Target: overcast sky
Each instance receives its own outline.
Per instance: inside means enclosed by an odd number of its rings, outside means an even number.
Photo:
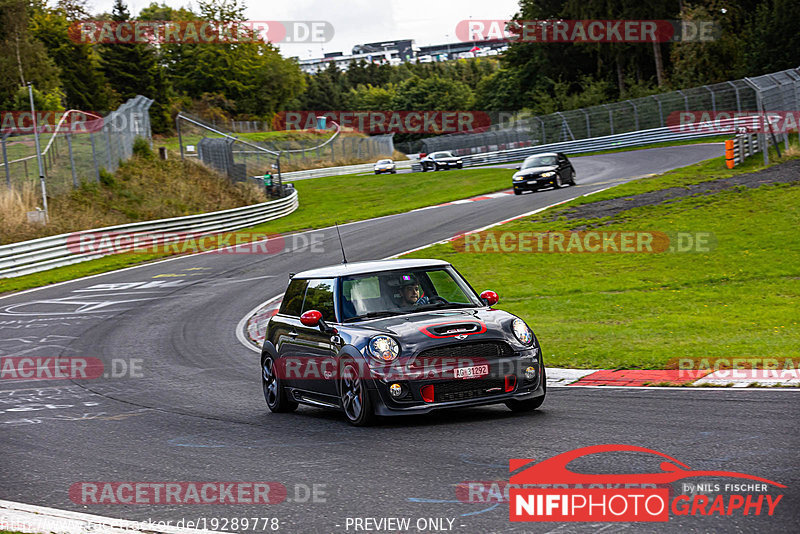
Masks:
[[[518,0],[463,0],[457,1],[409,0],[280,0],[256,1],[246,1],[248,6],[247,15],[250,20],[271,21],[298,20],[302,21],[321,20],[331,22],[336,33],[332,41],[324,44],[280,44],[281,51],[284,56],[298,56],[304,59],[311,57],[321,57],[323,53],[341,51],[348,55],[355,44],[401,39],[414,39],[418,46],[457,41],[454,35],[457,22],[467,19],[509,19],[518,10]],[[93,12],[111,11],[113,0],[89,0],[88,4]],[[129,11],[135,15],[153,0],[128,0]],[[174,8],[193,4],[187,0],[159,0]]]

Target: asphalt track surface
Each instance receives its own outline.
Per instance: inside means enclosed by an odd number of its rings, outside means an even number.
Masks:
[[[413,528],[419,518],[452,518],[454,532],[654,532],[658,531],[795,532],[800,521],[797,392],[782,390],[705,390],[671,389],[551,388],[541,412],[517,416],[502,406],[467,409],[389,420],[374,428],[351,428],[338,413],[303,406],[294,414],[270,414],[266,408],[260,387],[258,355],[237,341],[235,326],[248,311],[284,290],[288,272],[339,262],[340,253],[334,232],[327,230],[302,235],[325,252],[299,251],[270,254],[201,254],[112,273],[0,298],[0,355],[92,356],[121,371],[120,361],[137,364],[136,376],[77,381],[1,381],[0,386],[0,499],[136,520],[167,520],[245,517],[277,517],[283,532],[354,532],[346,518],[409,517]],[[509,523],[507,503],[467,503],[458,501],[453,487],[461,481],[507,479],[509,458],[544,459],[575,448],[606,443],[632,444],[664,452],[695,469],[737,471],[772,479],[787,486],[773,517],[735,514],[723,517],[671,516],[669,523]],[[345,225],[341,229],[350,261],[382,258],[636,177],[720,156],[720,145],[693,145],[575,158],[579,186],[446,206]],[[287,486],[288,500],[276,505],[80,505],[70,500],[69,486],[80,481],[277,481]],[[646,455],[626,453],[597,457],[569,467],[593,473],[659,472],[658,463]],[[304,502],[305,488],[317,484],[317,502]]]

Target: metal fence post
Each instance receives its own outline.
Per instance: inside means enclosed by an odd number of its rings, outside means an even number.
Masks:
[[[740,96],[738,88],[732,81],[730,81],[726,82],[734,88],[737,106],[737,111],[741,113],[741,107]]]
[[[702,87],[709,91],[711,95],[712,109],[713,112],[716,112],[716,108],[715,93],[711,88],[706,85],[702,86]]]
[[[763,101],[763,96],[760,88],[749,78],[745,77],[744,81],[753,88],[754,92],[755,92],[757,105],[759,115],[759,119],[762,120],[764,116]],[[763,156],[763,163],[766,167],[769,163],[768,146],[766,133],[762,132],[759,132],[758,137],[758,141],[759,149],[762,150]],[[763,121],[762,126],[763,128]]]
[[[634,100],[628,100],[628,101],[632,106],[634,110],[635,130],[638,131],[639,129],[639,124],[638,109],[636,105],[633,101]]]
[[[680,90],[675,91],[684,98],[685,107],[685,111],[689,112],[689,106],[688,97]]]
[[[664,120],[663,115],[662,104],[660,100],[657,95],[652,95],[652,96],[655,100],[657,103],[659,112],[660,126],[664,128]]]
[[[5,172],[6,178],[7,187],[11,190],[11,184],[10,175],[9,164],[7,156],[6,141],[7,135],[5,135],[0,138],[0,144],[2,144],[2,152]]]
[[[609,119],[610,131],[611,135],[614,135],[613,115],[612,111],[608,104],[607,104],[602,105],[608,110]]]
[[[71,134],[66,132],[66,137],[68,149],[68,153],[69,157],[73,183],[73,188],[78,188],[78,183],[75,166],[75,161],[74,161],[72,145],[71,140]]]
[[[107,155],[108,171],[110,172],[114,172],[112,165],[111,143],[110,139],[109,128],[105,127],[108,125],[104,125],[105,140],[106,140]]]
[[[99,183],[100,181],[99,168],[97,160],[96,149],[95,144],[94,133],[90,131],[90,140],[92,151],[92,157],[96,178],[96,182]]]

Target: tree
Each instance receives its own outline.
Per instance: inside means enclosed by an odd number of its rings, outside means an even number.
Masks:
[[[305,81],[298,65],[294,60],[284,59],[273,45],[260,39],[255,33],[245,31],[246,38],[235,42],[185,44],[166,47],[163,63],[169,66],[170,81],[177,91],[191,98],[199,98],[203,93],[220,94],[233,103],[235,113],[248,116],[265,117],[281,109],[305,88]],[[236,0],[213,0],[199,3],[200,17],[216,26],[243,20],[245,7]]]
[[[111,92],[106,79],[100,68],[99,58],[92,45],[85,43],[75,43],[69,37],[68,32],[69,26],[68,13],[73,15],[80,14],[79,6],[68,6],[70,10],[65,12],[62,7],[52,10],[42,10],[35,13],[31,21],[31,31],[33,36],[43,43],[49,55],[60,67],[60,78],[65,96],[65,106],[71,109],[94,110],[109,110],[111,102]]]
[[[415,76],[399,84],[395,97],[392,102],[392,109],[406,111],[416,110],[457,111],[470,110],[474,101],[474,93],[465,83],[433,76],[422,78]]]
[[[156,60],[156,52],[150,44],[138,43],[114,43],[101,45],[100,50],[102,71],[121,102],[140,94],[154,100],[149,110],[153,132],[162,133],[170,129],[168,88],[166,78]],[[118,22],[131,20],[130,14],[123,0],[115,0],[111,19]]]
[[[20,86],[32,82],[37,90],[44,95],[60,97],[61,93],[58,67],[48,55],[45,46],[31,35],[29,28],[30,15],[33,9],[25,0],[0,0],[0,101],[1,109],[17,109],[12,107],[16,101],[16,95]]]

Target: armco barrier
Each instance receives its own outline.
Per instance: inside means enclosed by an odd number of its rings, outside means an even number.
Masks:
[[[759,140],[757,135],[748,133],[737,135],[734,139],[725,141],[725,146],[726,166],[730,169],[740,164],[748,157],[755,154],[760,151]]]
[[[129,232],[133,236],[144,238],[166,232],[189,232],[200,235],[232,231],[252,226],[287,215],[296,210],[299,204],[296,190],[292,190],[291,194],[284,198],[254,205],[203,214],[122,225],[90,230],[84,232]],[[74,253],[67,247],[67,240],[71,233],[0,246],[0,278],[9,278],[47,270],[99,258],[108,255],[107,253]]]
[[[653,129],[559,143],[540,145],[474,154],[461,155],[464,167],[512,162],[521,160],[531,155],[546,152],[561,152],[569,154],[617,149],[667,142],[698,139],[722,135],[724,132],[709,128],[683,132],[671,127]],[[372,171],[374,164],[364,164],[282,173],[284,181],[289,181],[328,176],[351,174]],[[416,161],[397,162],[397,169],[411,168],[413,172],[421,171],[421,165]],[[726,121],[719,121],[716,128],[725,128],[734,124],[733,119]]]
[[[348,174],[369,173],[374,172],[374,163],[363,164],[313,169],[281,173],[282,181],[289,182],[312,178],[335,176]],[[395,161],[396,169],[405,169],[412,168],[412,161]]]

